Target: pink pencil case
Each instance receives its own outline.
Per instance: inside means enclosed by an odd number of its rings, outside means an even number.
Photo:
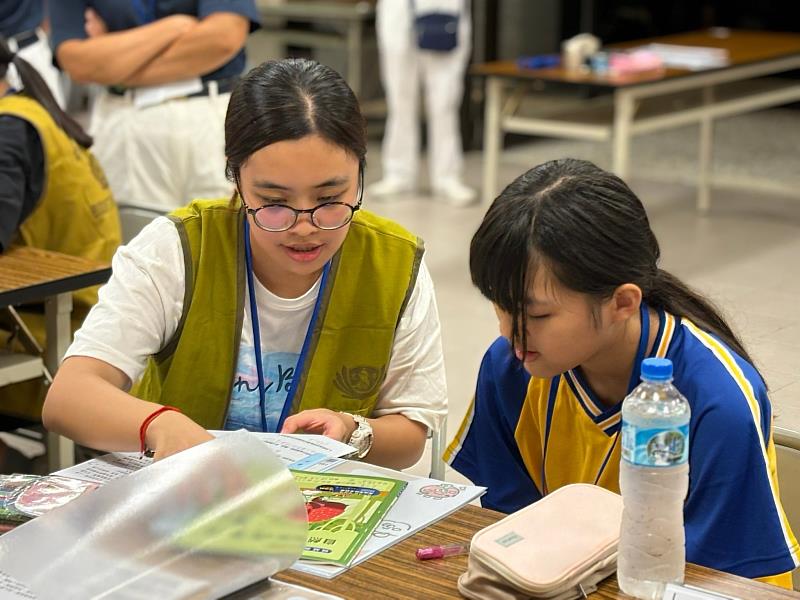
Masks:
[[[595,590],[598,583],[615,572],[623,503],[619,495],[597,486],[586,484],[572,484],[558,489],[537,502],[514,513],[475,534],[470,547],[468,570],[459,578],[458,585],[461,594],[469,599],[516,600],[535,598],[566,600],[581,598]]]

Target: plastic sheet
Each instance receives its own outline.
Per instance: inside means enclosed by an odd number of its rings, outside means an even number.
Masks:
[[[304,501],[289,471],[261,440],[245,432],[237,432],[185,451],[108,484],[0,537],[0,570],[26,584],[40,599],[133,598],[216,598],[286,569],[299,557],[305,542],[307,525]]]

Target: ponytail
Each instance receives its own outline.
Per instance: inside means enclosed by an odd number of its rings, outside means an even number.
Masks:
[[[754,364],[742,343],[713,304],[672,275],[658,268],[660,249],[641,201],[620,178],[586,161],[571,159],[559,159],[536,166],[507,186],[490,207],[471,243],[470,268],[473,282],[487,298],[512,317],[512,338],[524,340],[525,308],[530,280],[537,268],[545,265],[560,283],[569,289],[587,295],[597,302],[609,299],[620,285],[631,282],[642,290],[644,301],[653,308],[665,310],[678,318],[687,317],[702,329],[716,336],[749,363]]]
[[[59,107],[48,86],[37,71],[26,61],[11,51],[4,36],[0,36],[0,79],[6,76],[9,65],[13,64],[17,70],[23,88],[22,92],[39,103],[49,114],[55,122],[67,135],[84,148],[88,148],[94,143],[92,139],[77,122]]]
[[[685,284],[676,277],[662,269],[658,269],[652,281],[652,288],[644,293],[644,300],[652,307],[662,309],[678,317],[686,317],[704,331],[714,334],[750,364],[754,364],[740,339],[732,330],[721,314],[720,310],[709,300]]]

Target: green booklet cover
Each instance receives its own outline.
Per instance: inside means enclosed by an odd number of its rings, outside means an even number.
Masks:
[[[318,473],[299,471],[291,471],[305,499],[309,523],[307,541],[301,558],[345,566],[349,564],[396,500],[406,485],[405,481],[382,477],[332,473],[328,472]]]

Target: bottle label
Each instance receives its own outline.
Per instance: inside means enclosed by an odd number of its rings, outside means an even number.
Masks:
[[[622,458],[628,462],[635,465],[654,467],[667,467],[683,464],[688,461],[689,435],[689,423],[680,426],[666,429],[662,428],[638,428],[630,424],[623,422],[622,429]]]

